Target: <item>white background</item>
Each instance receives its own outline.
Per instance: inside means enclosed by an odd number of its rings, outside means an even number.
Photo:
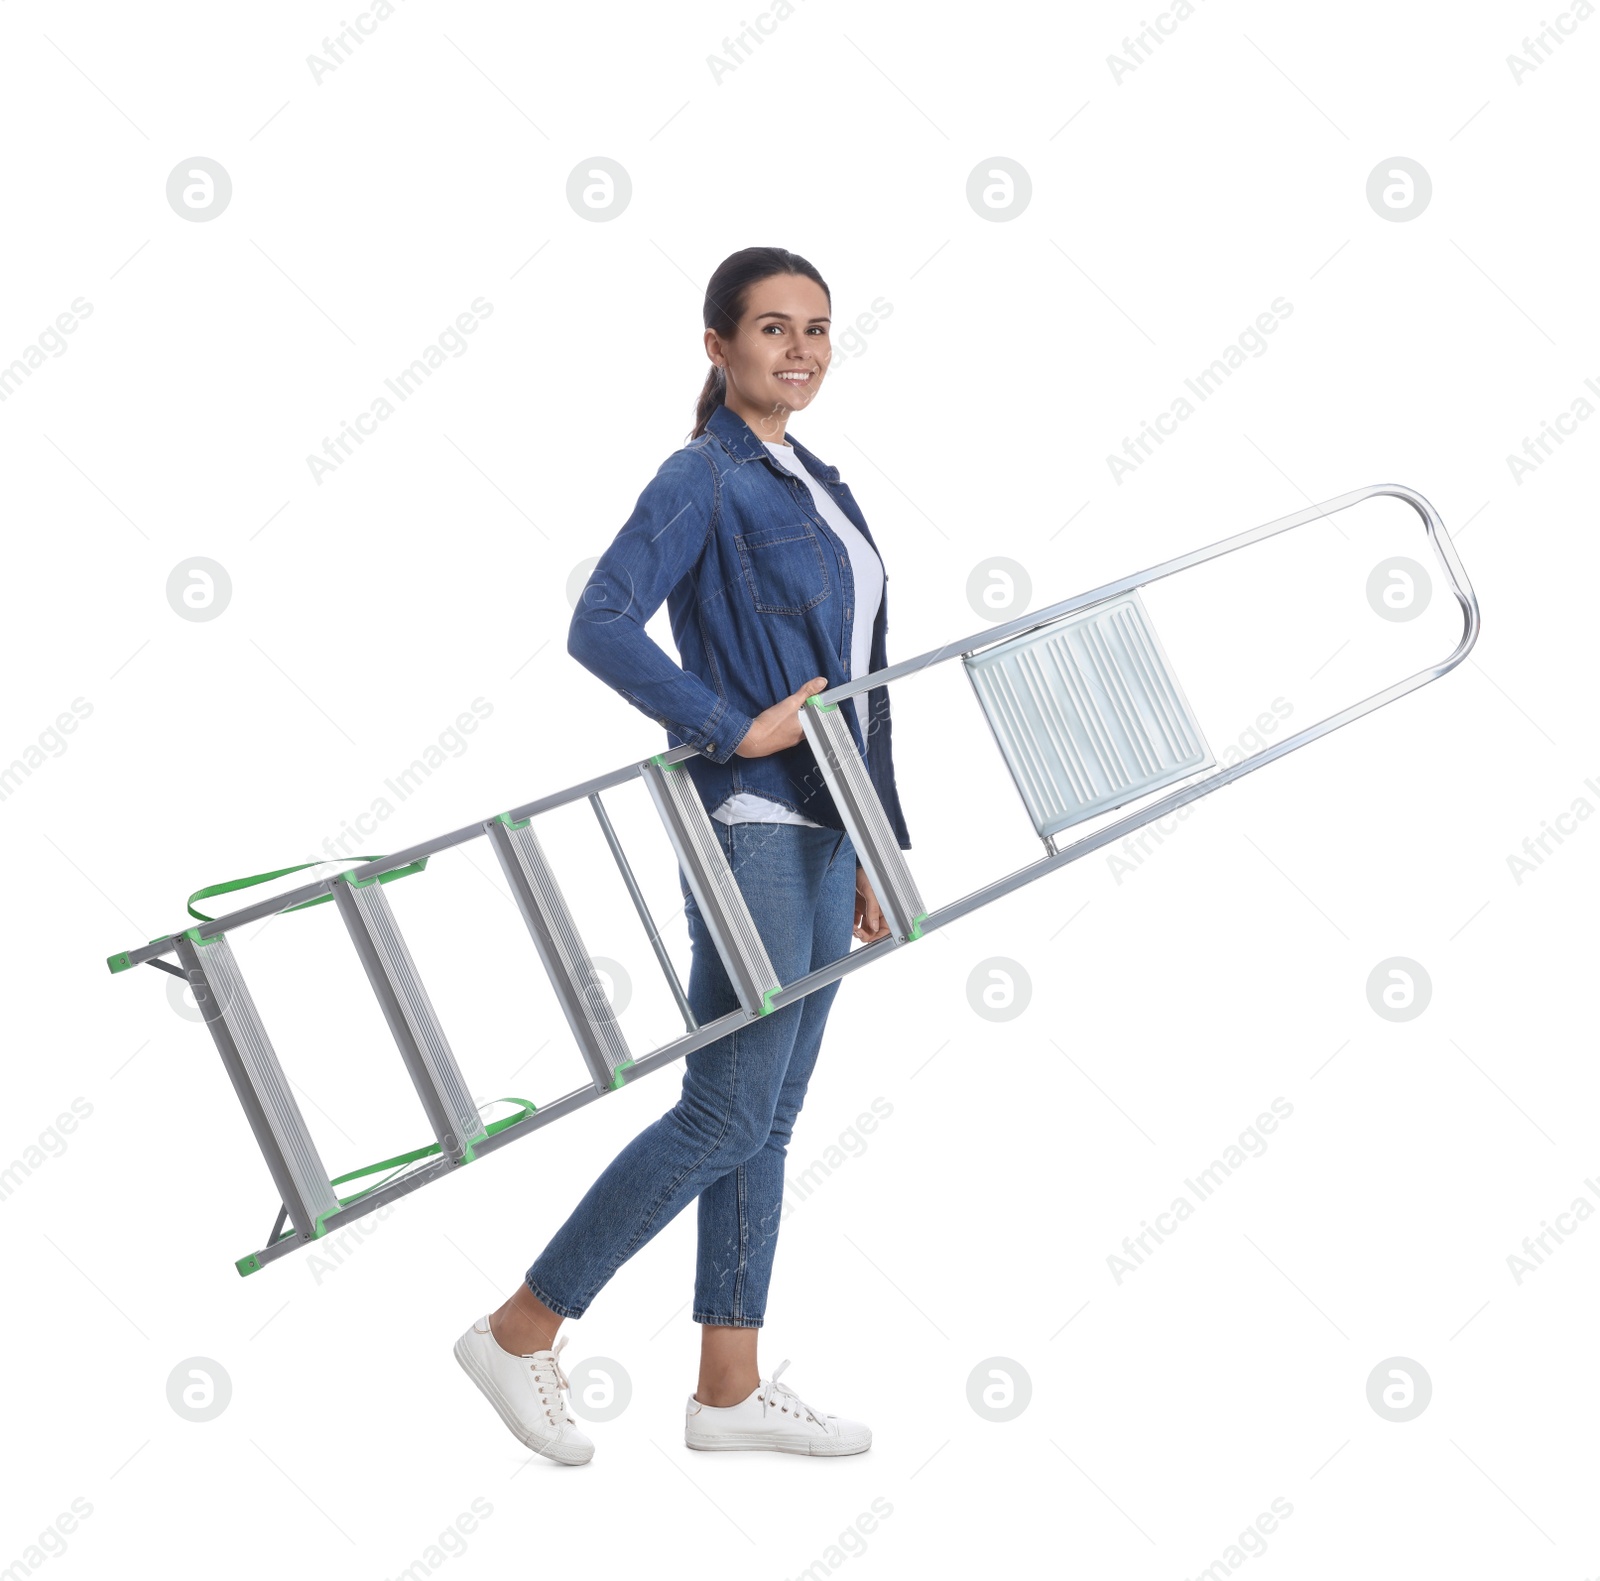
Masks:
[[[1577,803],[1600,805],[1590,633],[1597,422],[1519,479],[1506,459],[1597,380],[1592,147],[1598,20],[1517,81],[1506,60],[1548,13],[1515,5],[1290,8],[1206,0],[1119,82],[1107,60],[1151,14],[1129,5],[989,6],[962,20],[906,5],[528,7],[407,0],[319,82],[307,61],[350,14],[315,5],[61,8],[5,4],[3,366],[81,298],[92,308],[0,405],[7,603],[3,721],[8,1049],[0,1151],[7,1415],[1,1560],[54,1573],[413,1574],[905,1574],[1023,1563],[1030,1572],[1174,1579],[1246,1564],[1229,1545],[1283,1499],[1250,1564],[1293,1576],[1583,1577],[1596,1570],[1593,1305],[1600,1227],[1585,1218],[1519,1283],[1507,1260],[1600,1176],[1592,1018],[1594,819],[1574,820],[1518,880],[1507,859]],[[392,851],[660,750],[663,733],[565,655],[571,593],[693,419],[706,278],[726,253],[756,243],[798,250],[828,278],[839,329],[886,299],[791,430],[853,485],[890,570],[891,662],[1371,482],[1409,483],[1438,507],[1482,603],[1482,640],[1442,679],[1205,799],[1117,870],[1098,852],[843,983],[789,1161],[813,1183],[785,1220],[760,1355],[812,1404],[872,1425],[871,1452],[841,1461],[688,1452],[680,1417],[695,1380],[694,1213],[675,1219],[565,1332],[633,1392],[582,1472],[529,1460],[453,1363],[455,1335],[505,1297],[606,1159],[676,1098],[677,1066],[510,1147],[352,1234],[239,1279],[232,1263],[264,1242],[277,1202],[208,1035],[153,968],[110,976],[105,957],[183,925],[192,889],[300,861]],[[1281,698],[1297,728],[1449,655],[1461,617],[1414,512],[1384,500],[1151,587],[1149,611],[1218,757]],[[475,1095],[551,1101],[584,1075],[490,852],[478,843],[387,889]],[[331,906],[246,928],[234,945],[329,1168],[340,1172],[427,1141],[425,1122]],[[898,778],[924,900],[939,906],[1040,854],[957,664],[894,686]],[[632,982],[627,1035],[640,1051],[675,1035],[673,1006],[586,808],[549,825],[587,940]],[[480,297],[493,313],[339,469],[318,482],[306,460]],[[1107,460],[1281,296],[1293,313],[1151,457],[1119,482]],[[1278,1100],[1293,1114],[1130,1274],[1107,1261]],[[609,800],[681,968],[688,963],[672,862],[641,787]],[[1429,566],[1433,601],[1415,622],[1380,620],[1366,581],[1395,554]],[[227,210],[190,223],[166,202],[168,175],[201,156],[232,178]],[[600,156],[629,172],[632,201],[603,223],[568,204],[569,173]],[[1429,172],[1432,201],[1402,222],[1368,204],[1368,174],[1400,156]],[[1424,968],[1432,998],[1406,1022],[1373,1011],[1368,977],[1395,956]],[[224,567],[232,596],[214,620],[180,619],[166,588],[197,557]],[[1396,1423],[1369,1404],[1368,1378],[1399,1357],[1432,1382],[1426,1410]],[[999,221],[968,204],[968,176],[1002,157],[1029,174],[1028,206]],[[197,1423],[168,1404],[168,1377],[197,1357],[232,1388],[226,1410]],[[1008,610],[968,601],[996,556],[1023,567],[1029,587]],[[999,1423],[968,1403],[975,1374],[1028,1404]],[[991,1022],[970,998],[989,981],[1014,984],[1021,1013]],[[759,19],[765,41],[718,78],[707,59]],[[434,746],[436,767],[399,799],[385,785]]]

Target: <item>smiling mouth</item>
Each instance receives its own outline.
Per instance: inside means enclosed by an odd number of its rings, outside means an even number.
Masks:
[[[807,370],[791,370],[778,373],[774,375],[779,381],[796,388],[806,387],[813,381],[815,376],[814,372]]]

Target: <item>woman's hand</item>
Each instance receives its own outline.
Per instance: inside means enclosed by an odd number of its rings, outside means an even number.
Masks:
[[[888,936],[890,930],[884,918],[865,871],[858,862],[856,869],[856,888],[854,912],[854,937],[862,942],[871,943]]]
[[[827,688],[827,678],[819,676],[809,681],[795,693],[758,714],[744,737],[734,749],[735,755],[752,758],[768,755],[797,744],[804,738],[798,712],[811,696]]]

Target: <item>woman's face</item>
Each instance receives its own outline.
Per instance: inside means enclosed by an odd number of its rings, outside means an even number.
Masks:
[[[817,283],[804,275],[780,274],[756,282],[750,287],[737,335],[728,342],[709,329],[705,331],[705,345],[711,360],[724,368],[727,380],[725,404],[738,413],[762,439],[781,440],[789,414],[809,406],[819,389],[831,358],[829,305],[827,295]]]

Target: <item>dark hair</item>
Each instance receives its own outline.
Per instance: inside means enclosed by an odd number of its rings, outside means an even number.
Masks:
[[[731,254],[720,263],[709,281],[703,307],[704,327],[729,340],[735,336],[746,305],[749,287],[761,280],[781,274],[803,275],[815,281],[823,290],[831,308],[831,294],[825,280],[808,260],[786,249],[773,247],[751,247]],[[714,364],[708,374],[697,403],[695,426],[688,437],[695,439],[703,433],[711,414],[724,400],[727,386],[724,369]]]

